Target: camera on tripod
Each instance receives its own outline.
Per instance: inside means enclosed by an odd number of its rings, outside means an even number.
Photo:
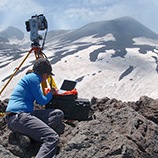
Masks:
[[[44,30],[49,28],[48,27],[47,21],[44,15],[42,14],[38,15],[35,15],[30,18],[32,19],[29,19],[29,20],[25,22],[26,26],[26,29],[29,33],[30,31],[30,40],[37,44],[39,44],[39,40],[42,40],[43,39],[41,35],[38,34],[39,29],[40,30]]]

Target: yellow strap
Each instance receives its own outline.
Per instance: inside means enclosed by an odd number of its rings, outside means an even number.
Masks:
[[[51,81],[51,87],[53,87],[57,89],[57,86],[53,77],[51,75],[48,79],[49,84]]]
[[[57,86],[53,77],[51,76],[49,76],[47,80],[47,81],[45,81],[41,83],[43,94],[46,95],[45,92],[45,88],[47,88],[48,87],[47,82],[48,81],[48,83],[51,83],[51,87],[53,87],[57,89]]]

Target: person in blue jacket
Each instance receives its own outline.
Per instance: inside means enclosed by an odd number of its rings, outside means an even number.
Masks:
[[[50,92],[45,95],[43,93],[41,89],[40,83],[44,81],[48,78],[49,75],[52,75],[52,69],[51,65],[47,59],[43,58],[38,58],[40,59],[35,60],[33,67],[33,72],[26,75],[21,79],[15,88],[10,97],[8,105],[6,109],[6,118],[8,126],[8,128],[12,131],[20,133],[40,142],[41,142],[41,146],[36,156],[36,158],[50,158],[55,157],[56,148],[59,141],[59,136],[55,131],[55,130],[62,122],[64,115],[62,111],[58,109],[50,109],[38,110],[34,110],[34,104],[35,100],[39,105],[44,105],[48,103],[49,103],[52,98],[54,93],[56,93],[56,91],[53,87]]]

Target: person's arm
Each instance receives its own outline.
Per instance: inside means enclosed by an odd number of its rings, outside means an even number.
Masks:
[[[30,85],[31,89],[30,87],[31,92],[38,104],[43,105],[47,104],[52,98],[53,95],[51,91],[44,96],[44,95],[41,89],[40,85],[40,81],[38,80],[36,79],[38,78],[33,78],[30,83]]]

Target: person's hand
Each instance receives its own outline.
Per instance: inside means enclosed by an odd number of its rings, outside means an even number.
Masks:
[[[57,89],[53,87],[52,86],[51,91],[53,95],[57,93]]]

